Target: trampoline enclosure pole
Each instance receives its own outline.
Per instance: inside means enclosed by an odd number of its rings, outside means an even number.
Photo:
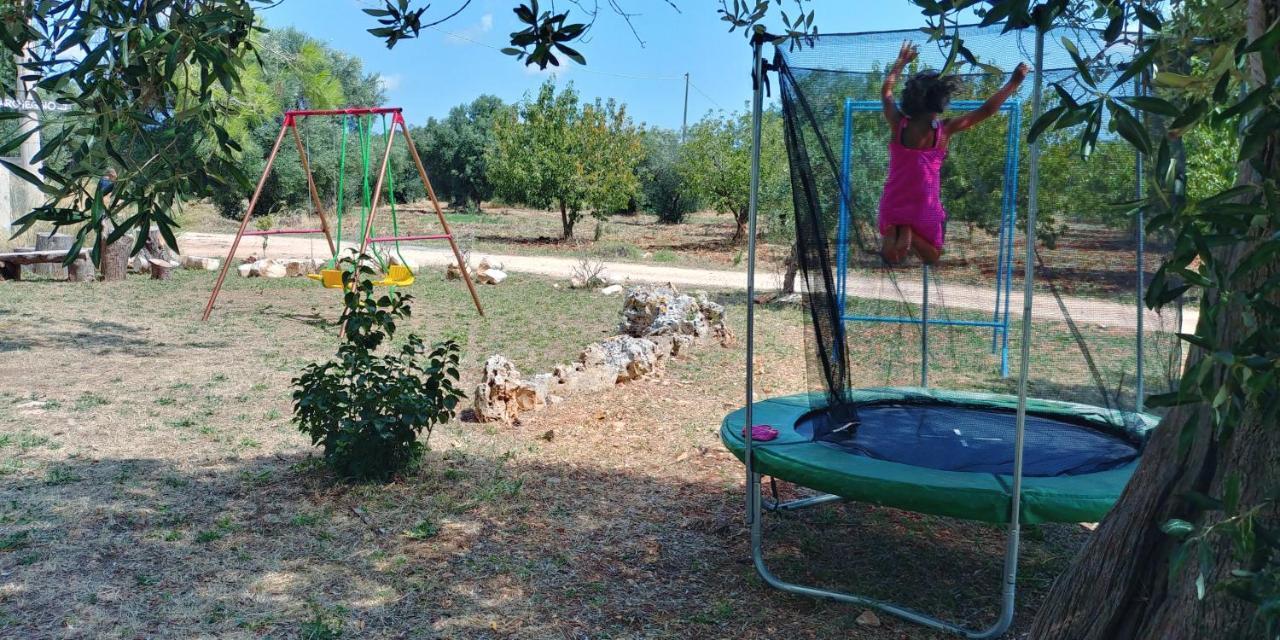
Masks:
[[[1140,205],[1137,210],[1135,222],[1136,246],[1136,337],[1136,361],[1135,412],[1142,412],[1144,408],[1145,382],[1144,375],[1144,365],[1145,329],[1144,325],[1145,271],[1145,229],[1144,210]],[[1141,200],[1144,195],[1144,158],[1142,152],[1137,150],[1135,165],[1135,183],[1136,199]],[[1144,95],[1144,89],[1140,74],[1135,80],[1135,95],[1140,96]],[[1139,47],[1141,44],[1142,33],[1140,24],[1139,39]]]
[[[928,387],[929,347],[929,285],[930,269],[928,264],[924,264],[922,268],[922,297],[920,333],[921,339],[921,360],[920,385],[923,389]]]
[[[839,207],[839,215],[837,239],[837,308],[842,322],[845,314],[847,290],[848,231],[851,213],[850,207],[852,194],[851,175],[853,123],[853,98],[846,98],[844,108],[844,123],[842,147],[842,159],[840,183],[841,199]]]
[[[1031,349],[1033,310],[1035,250],[1035,233],[1038,211],[1040,146],[1038,140],[1031,144],[1029,152],[1029,195],[1026,219],[1026,253],[1024,267],[1024,282],[1021,348],[1018,381],[1018,394],[1014,449],[1014,460],[1008,538],[1006,551],[1002,614],[996,626],[1006,630],[1012,624],[1016,595],[1016,581],[1019,555],[1020,533],[1020,508],[1023,473],[1028,384]],[[1034,68],[1035,78],[1032,97],[1032,122],[1040,117],[1042,106],[1044,33],[1036,31]]]
[[[759,195],[761,140],[764,71],[762,63],[763,38],[757,36],[753,43],[753,60],[752,151],[748,220],[746,356],[745,405],[745,448],[744,461],[746,469],[747,493],[747,520],[751,526],[753,548],[760,543],[760,494],[759,479],[754,471],[752,453],[753,446],[754,358],[754,300],[756,253],[756,233]]]

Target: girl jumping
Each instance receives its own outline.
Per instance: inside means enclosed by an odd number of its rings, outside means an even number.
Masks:
[[[948,141],[953,134],[966,130],[996,114],[1007,99],[1016,92],[1030,70],[1025,63],[1017,65],[1008,83],[976,109],[954,118],[939,118],[948,109],[952,94],[962,86],[961,79],[931,71],[918,72],[905,84],[900,110],[894,99],[894,88],[903,69],[918,56],[916,46],[904,41],[894,65],[885,78],[882,88],[882,108],[891,131],[888,173],[879,207],[878,224],[882,239],[881,253],[890,264],[901,262],[910,251],[914,251],[926,265],[935,263],[940,257],[944,240],[946,214],[940,199],[940,172],[947,153]]]

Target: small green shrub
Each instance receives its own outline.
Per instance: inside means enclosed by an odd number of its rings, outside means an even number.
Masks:
[[[454,418],[462,393],[454,384],[458,380],[459,346],[451,339],[428,348],[417,335],[410,334],[404,344],[380,355],[377,350],[394,337],[398,322],[410,318],[409,296],[396,292],[378,296],[369,280],[368,258],[358,262],[345,257],[343,280],[347,290],[342,320],[343,340],[333,361],[308,365],[293,382],[294,418],[300,430],[323,448],[325,462],[342,478],[358,480],[386,480],[417,462],[425,445],[418,437],[425,431],[428,440],[434,426]]]

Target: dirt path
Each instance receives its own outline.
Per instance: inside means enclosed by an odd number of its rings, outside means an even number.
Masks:
[[[700,287],[743,290],[747,287],[746,274],[741,272],[616,262],[603,262],[609,274],[636,282],[669,283],[683,287]],[[1134,328],[1137,323],[1137,311],[1130,305],[1084,298],[1040,296],[1035,299],[1032,318],[1051,321],[1063,319],[1064,309],[1073,321],[1101,327]],[[574,258],[485,254],[491,263],[501,264],[506,271],[568,279],[579,261]],[[868,299],[895,300],[920,300],[923,283],[899,280],[896,285],[885,278],[859,278],[851,275],[848,284],[850,296]],[[946,283],[939,292],[932,282],[931,301],[944,301],[947,307],[985,312],[994,309],[997,292],[992,288]],[[280,236],[271,238],[266,256],[276,258],[301,258],[326,255],[324,240]],[[232,234],[186,233],[178,238],[183,254],[223,258],[233,238]],[[402,254],[424,267],[443,267],[455,261],[449,249],[426,248],[420,245],[403,245]],[[758,269],[756,283],[757,290],[776,291],[781,287],[781,273]],[[242,258],[262,254],[260,243],[255,238],[240,242],[236,256]],[[1173,330],[1173,321],[1147,310],[1144,320],[1148,328],[1159,327],[1167,331]],[[1020,317],[1023,306],[1020,281],[1009,301],[1012,317]],[[1186,310],[1180,331],[1193,331],[1198,317],[1194,310]]]

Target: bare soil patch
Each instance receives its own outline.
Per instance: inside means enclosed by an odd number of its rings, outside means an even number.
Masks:
[[[516,429],[455,422],[438,431],[422,469],[387,485],[338,485],[313,462],[314,448],[290,425],[290,380],[304,364],[332,355],[337,304],[331,293],[302,280],[231,280],[210,323],[197,321],[213,277],[183,272],[167,283],[134,278],[123,283],[80,285],[39,281],[0,283],[0,356],[13,374],[0,381],[0,636],[28,638],[257,637],[464,638],[941,638],[938,634],[882,616],[880,628],[855,625],[860,609],[785,595],[763,586],[750,565],[742,513],[742,466],[718,444],[720,417],[742,404],[743,352],[711,346],[673,363],[665,379],[615,388],[595,399],[576,398],[533,415]],[[783,576],[853,589],[978,624],[986,624],[997,609],[1002,530],[857,504],[768,520],[771,562]],[[478,319],[461,284],[420,277],[411,329],[433,340],[450,334],[464,339],[468,376],[489,353],[503,352],[529,371],[545,370],[616,327],[619,300],[557,289],[547,281],[516,275],[503,285],[480,290],[491,315]],[[788,394],[805,388],[803,314],[792,308],[760,311],[759,388],[762,395]],[[1025,626],[1048,586],[1086,535],[1079,527],[1047,526],[1026,531],[1018,623]],[[738,336],[744,331],[741,295],[721,295]]]

